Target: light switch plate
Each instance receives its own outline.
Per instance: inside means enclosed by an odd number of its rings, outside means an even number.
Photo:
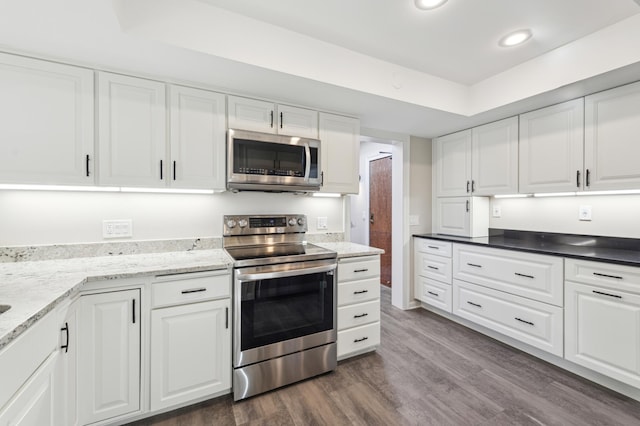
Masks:
[[[103,238],[107,239],[110,238],[119,238],[132,237],[132,219],[125,219],[123,220],[103,220]]]
[[[317,217],[317,229],[320,230],[324,230],[328,229],[327,221],[327,217]]]
[[[410,215],[409,218],[410,226],[419,226],[420,224],[419,215]]]
[[[591,221],[592,219],[592,207],[587,205],[581,205],[579,208],[579,220],[582,221]]]
[[[499,206],[493,206],[492,213],[492,217],[496,218],[500,218],[501,216],[501,207]]]

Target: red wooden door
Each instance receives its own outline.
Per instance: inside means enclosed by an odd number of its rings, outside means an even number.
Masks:
[[[371,246],[383,249],[385,252],[381,257],[381,284],[391,287],[391,257],[392,203],[392,156],[381,158],[369,162],[369,243]]]

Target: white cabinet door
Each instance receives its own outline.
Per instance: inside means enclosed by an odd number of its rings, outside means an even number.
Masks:
[[[156,410],[226,391],[231,388],[231,370],[230,298],[153,310],[151,316],[151,409]]]
[[[278,117],[278,127],[277,131],[279,134],[303,137],[314,139],[318,139],[318,111],[284,105],[277,105]]]
[[[587,180],[585,190],[640,189],[640,143],[638,139],[640,132],[640,82],[591,95],[585,98],[585,171]]]
[[[138,411],[140,407],[140,291],[136,289],[80,296],[80,325],[78,341],[78,407],[80,424],[87,424]]]
[[[472,129],[471,157],[472,161],[472,178],[471,191],[475,195],[515,194],[518,190],[518,117],[512,117],[507,119],[480,126]]]
[[[188,188],[225,189],[225,134],[226,130],[225,111],[225,96],[218,93],[178,86],[170,86],[170,146],[171,158],[169,178],[173,187]]]
[[[435,224],[435,232],[441,234],[470,237],[482,237],[488,235],[489,221],[489,201],[488,197],[445,197],[436,199]]]
[[[30,378],[4,409],[0,410],[0,426],[54,426],[64,424],[59,422],[60,418],[56,416],[58,408],[55,403],[54,397],[56,365],[58,361],[59,351],[54,351]]]
[[[471,130],[467,130],[440,137],[435,140],[433,146],[435,189],[435,196],[439,197],[448,196],[462,196],[470,194],[471,190]]]
[[[263,132],[268,133],[276,133],[276,126],[275,107],[274,103],[254,99],[232,96],[228,96],[228,128]]]
[[[56,370],[56,385],[54,397],[57,412],[56,416],[58,420],[56,424],[73,426],[78,424],[77,387],[77,374],[78,334],[79,317],[80,313],[78,309],[79,301],[75,301],[69,308],[65,316],[60,325],[60,332],[59,355]]]
[[[30,59],[0,53],[0,114],[2,121],[0,128],[0,183],[64,184],[83,185],[94,184],[93,74],[91,70]]]
[[[519,180],[519,192],[524,193],[532,193],[577,191],[582,189],[583,181],[583,151],[584,119],[583,115],[584,107],[583,98],[571,101],[527,113],[520,115]]]
[[[324,113],[320,113],[319,136],[321,143],[321,167],[323,175],[323,181],[322,192],[349,194],[357,194],[359,190],[359,152],[360,144],[359,140],[360,128],[359,120],[357,119]]]
[[[565,318],[566,323],[565,340],[565,358],[577,364],[587,367],[635,387],[640,387],[640,295],[565,281]]]
[[[159,82],[114,74],[100,72],[98,76],[99,122],[99,184],[107,185],[152,187],[165,186],[167,178],[165,159],[166,153],[166,124],[165,85]]]

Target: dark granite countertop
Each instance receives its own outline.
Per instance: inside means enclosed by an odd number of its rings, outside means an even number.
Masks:
[[[542,254],[595,261],[606,262],[632,266],[640,266],[640,239],[580,235],[510,230],[490,229],[489,237],[468,238],[438,234],[414,234],[413,237],[427,238],[458,243],[468,244]]]

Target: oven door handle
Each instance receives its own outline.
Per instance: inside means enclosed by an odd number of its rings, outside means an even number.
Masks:
[[[329,265],[313,267],[309,267],[279,271],[254,273],[244,273],[237,271],[236,278],[240,281],[253,281],[257,280],[281,278],[299,275],[328,272],[334,271],[337,267],[336,263]]]

